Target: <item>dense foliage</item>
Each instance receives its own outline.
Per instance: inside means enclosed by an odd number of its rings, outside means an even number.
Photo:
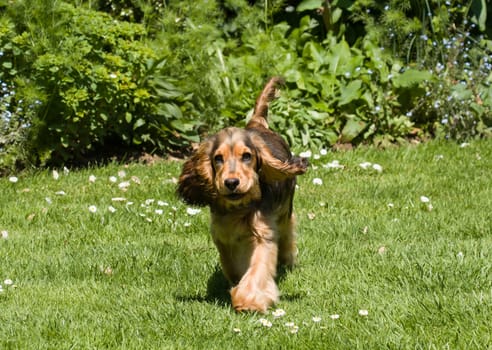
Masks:
[[[326,147],[339,143],[376,143],[384,146],[416,137],[440,136],[458,139],[490,135],[492,99],[490,9],[484,0],[414,1],[337,0],[271,1],[260,2],[237,0],[215,1],[85,1],[21,0],[3,6],[0,18],[0,168],[7,169],[17,165],[43,165],[85,161],[106,155],[137,150],[162,153],[185,150],[206,133],[231,124],[241,124],[253,105],[257,93],[269,75],[284,75],[288,84],[272,107],[272,121],[294,147]]]

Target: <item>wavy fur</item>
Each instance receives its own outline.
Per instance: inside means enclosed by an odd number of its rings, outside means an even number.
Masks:
[[[219,252],[223,272],[233,286],[231,293],[232,305],[237,311],[248,310],[264,312],[278,300],[279,293],[275,281],[277,264],[293,266],[297,252],[294,228],[295,222],[292,208],[296,177],[306,172],[308,164],[305,159],[292,156],[288,145],[279,135],[268,128],[267,118],[269,102],[275,97],[275,92],[282,79],[277,77],[268,82],[257,100],[252,119],[244,129],[231,127],[222,130],[203,142],[185,163],[178,184],[177,193],[186,203],[202,206],[209,206],[211,213],[211,232],[213,240]]]

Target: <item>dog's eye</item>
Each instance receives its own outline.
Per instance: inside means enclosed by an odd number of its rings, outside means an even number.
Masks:
[[[224,160],[222,155],[216,155],[214,158],[215,163],[218,164],[223,164]]]
[[[243,162],[247,162],[251,161],[252,157],[252,154],[248,152],[244,153],[242,156],[242,160]]]

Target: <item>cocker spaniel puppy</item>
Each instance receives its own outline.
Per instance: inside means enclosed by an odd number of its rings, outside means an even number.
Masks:
[[[293,200],[296,182],[296,175],[305,174],[308,165],[306,159],[292,156],[288,145],[279,135],[269,129],[267,120],[268,104],[275,96],[276,89],[283,80],[274,77],[267,84],[257,100],[253,115],[245,129],[230,127],[226,128],[204,141],[185,163],[179,179],[177,193],[188,205],[209,206],[211,213],[211,232],[213,240],[219,252],[222,269],[226,277],[233,286],[230,293],[233,307],[238,311],[248,310],[264,312],[279,299],[279,293],[275,279],[278,264],[293,266],[297,255],[296,239],[294,229]]]

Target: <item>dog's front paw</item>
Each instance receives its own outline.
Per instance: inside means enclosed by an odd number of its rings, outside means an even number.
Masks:
[[[254,311],[262,313],[266,313],[267,309],[278,301],[279,293],[278,289],[273,280],[266,289],[262,290],[251,286],[240,284],[232,289],[230,293],[231,293],[232,304],[235,310],[239,312],[246,311]]]

